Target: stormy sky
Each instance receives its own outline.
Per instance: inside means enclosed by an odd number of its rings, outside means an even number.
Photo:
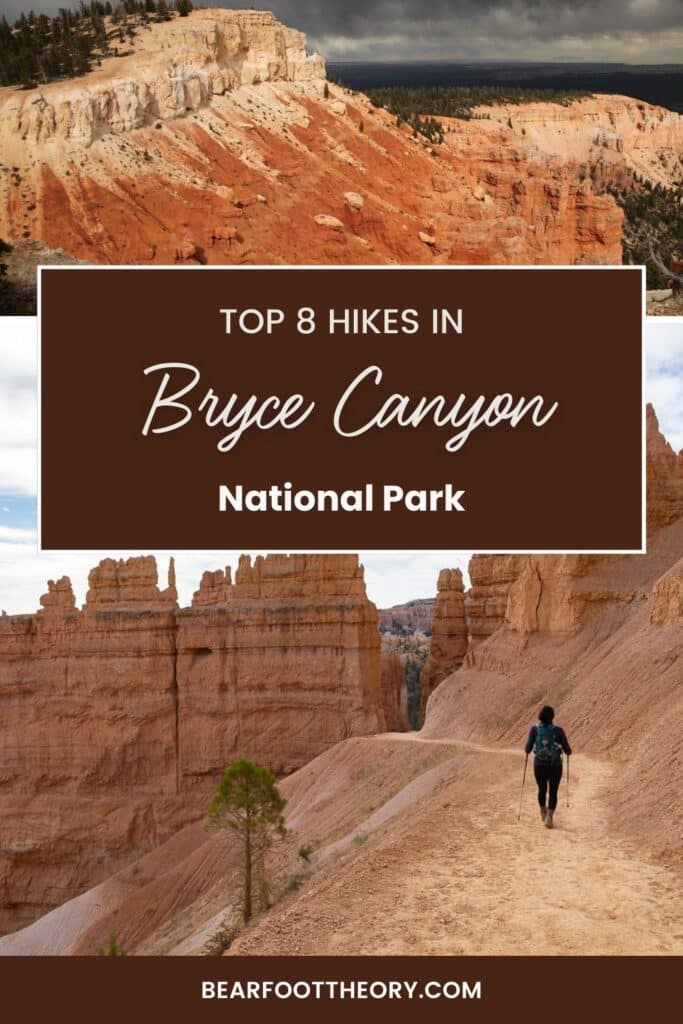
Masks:
[[[330,59],[438,59],[473,60],[610,61],[633,63],[681,62],[683,51],[683,0],[477,0],[274,0],[252,5],[258,9],[273,10],[283,22],[306,32],[312,45]],[[7,16],[32,8],[52,13],[62,6],[71,6],[70,0],[0,0],[0,7]],[[207,6],[233,7],[238,5],[218,2]]]

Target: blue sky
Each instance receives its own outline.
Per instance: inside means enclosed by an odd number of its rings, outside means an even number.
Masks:
[[[103,557],[123,557],[128,552],[41,554],[37,552],[36,513],[36,368],[35,321],[29,318],[0,318],[0,608],[11,614],[35,610],[49,578],[70,575],[79,605],[84,600],[89,570]],[[470,552],[440,552],[359,553],[366,570],[368,596],[381,607],[420,597],[434,596],[439,569],[458,566],[465,572]],[[649,319],[646,334],[648,357],[647,399],[654,404],[663,431],[676,450],[683,449],[683,320]],[[206,551],[175,556],[180,603],[188,604],[204,570],[236,565],[240,551]],[[159,555],[158,560],[162,582],[165,578],[168,555]]]

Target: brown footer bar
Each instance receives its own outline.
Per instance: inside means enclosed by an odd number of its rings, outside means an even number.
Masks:
[[[143,1021],[193,1022],[203,1020],[275,1021],[294,1018],[298,1021],[360,1021],[390,1014],[395,1021],[450,1020],[502,1021],[513,1014],[532,1019],[542,1015],[556,1021],[645,1021],[664,1011],[671,1014],[679,1003],[680,960],[674,958],[551,957],[353,958],[7,958],[0,961],[0,996],[4,1021],[132,1022]]]

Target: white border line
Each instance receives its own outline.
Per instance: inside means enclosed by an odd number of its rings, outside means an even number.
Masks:
[[[67,555],[74,552],[99,553],[103,548],[43,549],[42,544],[42,499],[41,447],[42,437],[41,420],[42,410],[42,270],[96,271],[123,270],[145,271],[166,270],[179,271],[324,270],[332,270],[344,272],[361,270],[395,272],[406,270],[437,271],[479,271],[534,270],[611,271],[638,273],[641,279],[641,546],[637,549],[521,549],[501,548],[491,549],[455,548],[453,552],[476,550],[476,554],[599,555],[635,555],[647,553],[646,437],[646,356],[645,329],[646,321],[661,318],[646,316],[646,269],[644,265],[565,265],[529,264],[499,265],[401,264],[357,265],[353,264],[315,265],[302,264],[178,265],[151,264],[129,265],[87,264],[39,264],[37,268],[37,365],[38,386],[37,487],[37,554]],[[357,549],[316,549],[298,548],[294,551],[261,545],[261,549],[276,554],[358,554]],[[419,548],[364,549],[370,554],[402,553],[412,551],[422,554],[438,553],[444,549]],[[216,548],[154,549],[160,555],[186,555]],[[664,323],[683,322],[682,317],[661,317]],[[146,552],[149,548],[126,548],[131,552]]]

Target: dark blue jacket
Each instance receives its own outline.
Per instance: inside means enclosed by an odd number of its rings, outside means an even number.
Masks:
[[[566,755],[571,755],[572,750],[565,733],[561,727],[554,725],[553,727],[554,739],[560,746]],[[527,741],[524,748],[527,755],[531,753],[534,748],[537,734],[537,726],[535,725],[530,729]],[[534,763],[538,763],[538,758],[535,758]]]

